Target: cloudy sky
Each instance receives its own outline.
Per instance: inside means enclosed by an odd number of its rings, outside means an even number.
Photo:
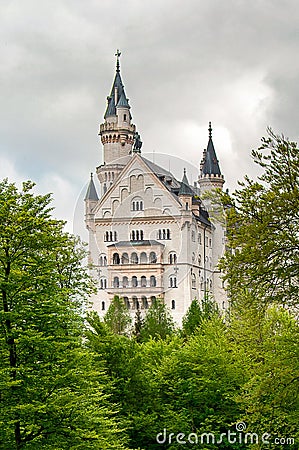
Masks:
[[[208,138],[208,122],[212,121],[214,142],[227,187],[234,189],[237,179],[242,179],[245,173],[255,177],[256,170],[250,158],[250,150],[257,147],[268,126],[294,140],[298,140],[299,98],[299,4],[297,0],[243,0],[149,0],[0,0],[0,87],[1,91],[0,178],[8,176],[11,181],[34,180],[40,193],[54,192],[56,216],[69,221],[68,229],[72,231],[74,214],[78,209],[91,171],[102,162],[101,147],[97,133],[105,108],[106,98],[110,91],[115,69],[115,52],[118,47],[121,51],[121,73],[130,102],[133,119],[142,137],[144,154],[155,152],[156,162],[165,154],[187,161],[197,169]],[[74,222],[81,220],[78,211]]]

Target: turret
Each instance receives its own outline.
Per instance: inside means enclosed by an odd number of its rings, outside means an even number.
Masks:
[[[104,117],[105,121],[100,126],[99,133],[104,151],[104,164],[110,164],[131,153],[134,139],[134,134],[137,128],[131,122],[132,117],[130,111],[129,99],[126,96],[124,86],[121,79],[119,58],[121,54],[117,49],[116,58],[117,56],[116,69],[116,73],[110,94],[107,98],[108,102]]]
[[[87,227],[90,227],[93,222],[94,214],[94,209],[99,199],[97,193],[94,183],[93,178],[93,173],[91,173],[91,176],[87,191],[84,199],[85,203],[85,219]]]
[[[186,175],[186,170],[184,167],[184,174],[179,191],[178,196],[180,200],[182,205],[182,209],[185,211],[192,211],[192,203],[193,191],[190,186]]]
[[[212,138],[212,131],[211,122],[209,122],[209,137],[207,149],[203,153],[203,157],[200,166],[200,175],[198,181],[200,188],[201,193],[210,190],[217,188],[222,188],[225,181],[220,169],[219,162],[217,158]]]

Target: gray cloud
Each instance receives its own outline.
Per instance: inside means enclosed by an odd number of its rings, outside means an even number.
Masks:
[[[106,0],[39,1],[4,1],[0,6],[0,51],[2,63],[0,69],[1,111],[0,130],[1,134],[0,153],[0,176],[4,177],[9,167],[13,167],[12,174],[36,180],[45,189],[52,190],[57,198],[58,211],[65,211],[65,217],[70,218],[78,195],[93,168],[101,163],[101,148],[97,135],[98,124],[102,121],[106,97],[110,90],[114,74],[114,53],[118,46],[122,51],[121,65],[123,78],[132,109],[133,118],[142,136],[145,152],[167,153],[182,158],[188,158],[193,165],[198,166],[207,140],[207,128],[209,119],[213,122],[215,145],[228,186],[234,187],[236,183],[246,172],[253,175],[257,172],[250,159],[250,150],[257,146],[268,125],[292,138],[297,140],[298,106],[298,23],[299,4],[295,1],[262,0],[251,3],[244,1],[154,0],[150,2]]]

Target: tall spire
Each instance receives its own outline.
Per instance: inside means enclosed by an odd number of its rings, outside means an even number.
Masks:
[[[130,109],[129,101],[126,96],[124,86],[121,78],[120,69],[120,64],[119,59],[121,52],[117,49],[115,54],[116,58],[116,72],[114,80],[110,94],[107,98],[108,102],[104,117],[105,118],[117,115],[116,107],[124,107]],[[129,110],[129,115],[131,120],[131,115]]]
[[[193,196],[193,191],[190,186],[186,175],[186,168],[184,168],[184,172],[183,179],[182,179],[178,195],[182,195]]]
[[[98,197],[95,186],[93,180],[93,173],[91,173],[91,176],[88,188],[86,194],[85,198],[84,199],[85,201],[89,200],[94,201],[98,201],[99,198]]]
[[[121,53],[118,48],[115,55],[117,59],[116,62],[116,72],[119,73],[120,71],[120,67],[119,58],[121,55]]]
[[[212,138],[212,129],[211,122],[209,122],[209,129],[208,127],[209,135],[209,139],[207,149],[204,153],[204,159],[202,162],[201,173],[204,175],[221,175],[221,173],[219,163],[216,154]]]

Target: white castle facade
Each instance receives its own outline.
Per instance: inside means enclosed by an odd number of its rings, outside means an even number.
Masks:
[[[209,136],[207,149],[203,153],[197,187],[189,186],[186,171],[182,174],[182,181],[178,181],[171,173],[142,156],[140,137],[133,123],[129,105],[121,78],[119,62],[119,53],[117,53],[116,73],[106,110],[99,132],[103,148],[104,162],[95,170],[101,186],[101,192],[98,196],[92,175],[85,198],[85,220],[89,235],[89,251],[93,274],[97,281],[97,292],[92,299],[94,309],[103,317],[106,312],[115,294],[121,296],[133,316],[139,308],[143,314],[157,298],[161,298],[169,308],[176,323],[181,324],[182,319],[194,298],[203,299],[209,293],[223,310],[227,307],[227,300],[220,273],[217,266],[219,259],[223,254],[225,246],[225,228],[219,223],[211,222],[209,218],[209,207],[204,205],[200,197],[203,192],[217,187],[222,188],[224,181],[213,145],[211,123],[209,127]]]

